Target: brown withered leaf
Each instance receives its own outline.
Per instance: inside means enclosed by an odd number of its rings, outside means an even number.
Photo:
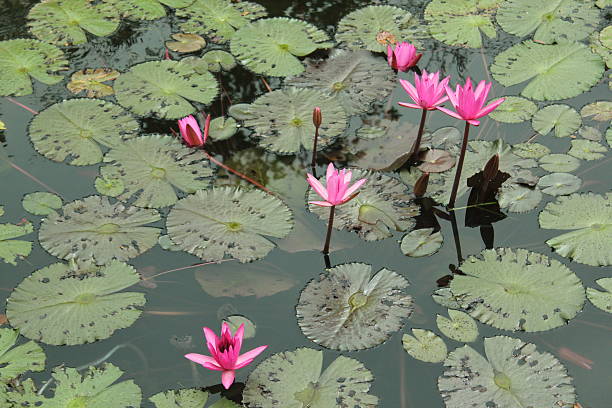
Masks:
[[[197,51],[205,47],[206,43],[203,37],[196,34],[177,33],[170,36],[177,41],[168,41],[165,43],[167,48],[173,51],[181,53],[188,53]]]
[[[119,77],[120,73],[118,71],[108,68],[88,68],[83,70],[73,73],[70,82],[66,85],[69,91],[76,94],[86,90],[86,96],[90,98],[97,98],[112,95],[114,92],[112,86],[102,83],[114,80]]]
[[[432,149],[420,154],[420,160],[423,162],[418,167],[420,171],[431,173],[438,173],[443,172],[452,168],[455,164],[455,158],[448,152],[444,150],[436,149]]]

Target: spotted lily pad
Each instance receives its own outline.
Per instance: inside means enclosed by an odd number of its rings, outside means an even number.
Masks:
[[[68,164],[75,165],[88,165],[97,163],[102,160],[102,150],[100,145],[107,147],[117,146],[121,141],[135,136],[139,129],[139,124],[131,115],[119,106],[112,103],[96,99],[71,99],[50,106],[35,116],[30,125],[29,135],[36,150],[49,159],[60,162],[67,160]]]
[[[28,222],[21,225],[7,224],[0,224],[0,259],[9,264],[16,265],[16,259],[19,257],[25,257],[30,254],[32,247],[32,242],[28,241],[14,239],[33,232],[33,227],[31,223]]]
[[[492,112],[488,116],[497,121],[505,123],[519,123],[530,119],[537,110],[537,105],[533,102],[525,98],[514,96],[505,96],[505,101]]]
[[[245,190],[241,188],[222,187],[209,190],[201,190],[179,201],[172,209],[167,219],[167,227],[170,238],[184,250],[207,261],[219,261],[227,255],[242,262],[247,262],[264,257],[276,245],[264,236],[283,238],[289,233],[293,225],[291,211],[282,201],[259,190]]]
[[[441,332],[448,337],[456,341],[463,342],[472,342],[476,340],[478,336],[478,328],[476,323],[471,316],[461,311],[448,309],[449,318],[439,315],[436,318],[436,324]]]
[[[604,122],[612,120],[612,101],[597,101],[584,106],[582,108],[580,112],[581,116],[589,118],[596,121],[600,121]]]
[[[130,20],[154,20],[166,16],[166,12],[164,5],[174,8],[182,8],[187,6],[193,2],[193,0],[102,0],[105,2],[110,4],[120,12],[122,16]]]
[[[592,288],[587,288],[587,297],[593,305],[602,310],[609,313],[612,313],[612,278],[602,278],[595,281],[599,286],[606,290],[604,291],[600,291],[596,289]]]
[[[35,215],[47,215],[62,207],[62,199],[58,196],[52,193],[46,192],[33,192],[25,195],[22,201],[22,205],[25,210]]]
[[[19,335],[19,331],[6,328],[0,328],[0,382],[8,382],[29,371],[36,372],[44,370],[45,362],[45,354],[40,346],[33,341],[15,346]]]
[[[92,2],[88,0],[48,0],[37,3],[28,13],[28,26],[31,33],[40,40],[50,43],[62,45],[75,45],[87,42],[87,32],[96,36],[107,36],[116,30],[120,21],[118,12],[112,5],[101,2]]]
[[[208,52],[202,56],[202,60],[208,64],[208,69],[213,72],[228,71],[235,67],[236,62],[233,56],[229,53],[225,51],[221,50],[213,50]]]
[[[501,208],[507,209],[508,211],[518,213],[526,213],[536,208],[542,200],[543,196],[539,188],[532,188],[522,185],[514,183],[504,183],[502,186],[498,196],[498,202]]]
[[[304,407],[315,408],[346,407],[375,408],[378,404],[378,398],[368,393],[372,382],[374,378],[371,372],[361,363],[354,359],[343,356],[337,357],[322,373],[323,361],[323,351],[306,348],[299,348],[293,351],[288,351],[275,354],[265,360],[257,366],[249,376],[243,394],[243,402],[250,406],[274,408],[300,408]]]
[[[572,140],[571,143],[572,146],[568,152],[568,154],[579,159],[587,160],[587,161],[600,159],[604,157],[608,150],[604,145],[595,141],[580,139],[576,140]]]
[[[550,353],[538,352],[533,344],[503,335],[484,339],[485,358],[468,345],[458,348],[450,353],[444,363],[446,370],[438,379],[438,387],[447,408],[484,407],[569,407],[577,400],[571,380],[562,364]]]
[[[569,173],[554,173],[541,177],[538,182],[538,186],[542,191],[544,193],[555,196],[560,195],[567,195],[575,192],[581,188],[582,180],[578,177]]]
[[[432,255],[438,251],[442,245],[443,241],[443,236],[439,231],[435,233],[433,228],[425,228],[423,229],[414,230],[407,234],[403,237],[400,246],[401,251],[406,255],[412,257],[420,257]]]
[[[412,336],[405,333],[402,339],[403,346],[407,353],[416,359],[424,362],[435,363],[439,363],[445,360],[447,355],[447,347],[442,338],[441,338],[431,331],[422,329],[412,329]]]
[[[209,396],[208,392],[195,388],[187,389],[171,390],[158,393],[150,397],[149,400],[154,404],[156,408],[204,408]]]
[[[63,259],[69,259],[76,258],[85,260],[93,259],[99,264],[107,264],[111,259],[128,260],[148,250],[157,243],[159,232],[158,228],[143,226],[161,219],[157,210],[144,209],[117,203],[111,204],[107,197],[95,196],[90,196],[80,200],[73,201],[63,206],[62,210],[63,214],[53,213],[42,222],[39,233],[39,239],[41,246],[53,255]]]
[[[316,50],[330,48],[332,45],[327,34],[313,25],[301,20],[282,17],[271,18],[259,20],[243,27],[234,34],[231,43],[231,51],[238,61],[249,69],[258,74],[282,77],[292,75],[298,75],[304,71],[304,64],[296,57],[302,57],[310,54]]]
[[[527,158],[538,159],[543,157],[551,153],[551,150],[546,146],[542,144],[538,143],[532,143],[526,142],[522,143],[516,144],[512,146],[512,152],[516,155],[523,158]]]
[[[540,167],[550,172],[572,172],[580,167],[580,160],[566,154],[549,154],[545,156],[540,158],[539,163]]]
[[[196,72],[189,64],[178,61],[164,60],[146,62],[132,66],[129,71],[119,77],[115,82],[115,89],[117,102],[141,116],[154,115],[163,119],[176,119],[194,113],[196,109],[189,101],[193,101],[205,104],[211,103],[218,93],[218,83],[210,72]]]
[[[206,46],[206,41],[200,35],[194,34],[177,33],[171,35],[174,41],[167,41],[165,44],[167,48],[173,51],[181,53],[188,53],[198,51]]]
[[[555,202],[549,202],[539,216],[540,228],[547,229],[567,230],[571,231],[550,239],[545,242],[560,255],[581,263],[594,266],[607,266],[612,265],[612,193],[601,195],[590,193],[575,194],[569,196],[561,197]]]
[[[554,129],[554,135],[557,137],[565,137],[569,136],[578,130],[582,123],[581,117],[576,110],[567,105],[562,105],[549,105],[540,110],[533,116],[532,123],[533,129],[544,136]]]
[[[31,77],[45,84],[51,85],[60,81],[64,78],[56,73],[67,69],[67,62],[61,50],[55,46],[37,40],[25,39],[13,39],[5,41],[0,41],[0,70],[3,74],[0,78],[0,95],[10,95],[21,96],[33,93]]]
[[[117,329],[129,327],[137,320],[141,313],[138,308],[145,304],[145,298],[142,293],[132,292],[118,292],[138,282],[140,277],[133,267],[118,261],[112,261],[105,266],[97,268],[88,263],[77,265],[73,261],[70,265],[63,263],[56,263],[40,269],[24,279],[14,290],[7,301],[6,315],[12,326],[19,329],[21,334],[29,338],[53,345],[72,345],[89,343],[110,337]]]
[[[477,257],[471,256],[460,265],[460,270],[466,275],[455,275],[450,284],[451,293],[460,301],[463,308],[473,317],[484,323],[506,330],[522,330],[530,332],[547,330],[564,325],[579,312],[585,300],[585,292],[580,280],[571,270],[558,261],[541,254],[521,249],[500,248],[496,250],[485,250]]]
[[[329,269],[317,279],[311,280],[301,293],[296,310],[298,323],[305,336],[317,343],[332,349],[346,351],[360,350],[377,346],[385,341],[402,326],[402,320],[409,317],[412,311],[412,298],[403,292],[409,283],[398,274],[387,269],[382,269],[372,276],[372,265],[360,263],[348,263]]]
[[[112,86],[103,83],[117,79],[120,74],[115,70],[108,68],[99,68],[93,69],[90,68],[78,71],[72,74],[70,81],[67,85],[67,89],[74,94],[78,94],[83,91],[86,91],[86,96],[89,98],[99,98],[111,95],[114,93]]]

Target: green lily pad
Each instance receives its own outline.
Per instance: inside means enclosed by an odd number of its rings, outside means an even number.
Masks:
[[[318,49],[332,48],[332,44],[327,34],[313,25],[301,20],[282,17],[277,17],[259,20],[243,27],[236,32],[232,39],[230,46],[232,54],[237,58],[239,62],[249,69],[258,74],[282,77],[292,75],[298,75],[304,71],[304,66],[298,58],[308,55]]]
[[[349,115],[357,114],[366,111],[373,102],[385,100],[396,86],[396,76],[393,71],[383,59],[375,57],[369,51],[340,51],[323,61],[310,61],[304,73],[285,82],[289,85],[305,88],[317,89],[328,95],[335,97],[337,102],[342,106]],[[327,119],[327,112],[323,111],[323,124]]]
[[[528,0],[510,0],[502,3],[497,13],[497,21],[506,32],[522,37],[534,33],[533,40],[540,43],[551,43],[570,40],[577,41],[587,38],[598,26],[600,12],[590,0],[559,0],[541,3]]]
[[[531,119],[534,114],[538,109],[535,103],[525,98],[514,96],[505,96],[505,101],[489,114],[489,117],[497,121],[505,123],[519,123]]]
[[[595,141],[601,141],[603,136],[600,130],[596,128],[591,126],[583,126],[579,129],[578,133],[581,137],[585,139]]]
[[[90,196],[83,199],[73,201],[64,205],[62,209],[63,215],[56,213],[51,214],[42,222],[39,232],[39,239],[41,246],[51,254],[62,259],[71,259],[75,258],[86,260],[93,259],[100,265],[108,263],[111,259],[127,260],[137,256],[154,246],[157,242],[160,229],[153,227],[142,226],[157,221],[161,218],[156,210],[146,209],[117,203],[111,204],[107,197],[95,196]]]
[[[498,202],[501,208],[506,209],[511,212],[518,213],[526,213],[536,208],[542,200],[543,196],[539,188],[529,188],[529,187],[514,183],[504,183],[501,188],[498,197]]]
[[[166,41],[165,45],[168,49],[178,53],[192,53],[200,50],[206,46],[206,40],[199,35],[195,34],[176,33],[171,35],[173,41]]]
[[[539,44],[529,40],[513,46],[496,56],[490,69],[493,77],[503,85],[507,87],[531,80],[520,94],[524,97],[539,100],[554,100],[570,98],[578,95],[586,91],[599,82],[604,70],[604,64],[601,57],[591,52],[586,46],[579,43],[567,42],[551,45]],[[581,75],[576,75],[577,71]]]
[[[400,246],[401,251],[406,255],[412,257],[420,257],[433,255],[435,253],[441,248],[443,241],[443,236],[439,231],[435,233],[433,228],[422,229],[414,230],[407,234],[403,237]]]
[[[64,78],[57,72],[67,70],[68,62],[60,49],[53,45],[36,40],[26,39],[13,39],[5,41],[0,41],[0,70],[3,74],[0,78],[0,95],[8,95],[23,96],[33,93],[31,77],[45,84],[51,85],[59,82]]]
[[[111,34],[118,28],[120,20],[118,12],[112,5],[101,2],[92,2],[88,0],[46,0],[35,5],[28,14],[28,28],[33,35],[43,41],[60,45],[75,45],[87,42],[87,32],[96,36],[106,36]]]
[[[605,138],[606,136],[606,141],[608,145],[608,146],[612,148],[612,127],[609,127],[606,131]]]
[[[259,190],[247,190],[240,188],[221,187],[210,190],[201,190],[179,201],[171,210],[167,219],[168,236],[184,250],[207,261],[219,261],[227,255],[242,262],[248,262],[264,257],[275,247],[274,243],[263,236],[282,238],[288,235],[293,226],[291,211],[282,201]]]
[[[229,326],[233,333],[242,325],[244,325],[244,335],[243,339],[247,339],[255,337],[256,331],[256,325],[252,321],[245,317],[240,315],[231,315],[224,318],[222,322],[226,322]]]
[[[213,75],[208,72],[196,72],[190,64],[179,61],[164,60],[146,62],[132,66],[129,71],[121,75],[115,82],[114,87],[118,103],[139,115],[144,116],[152,115],[164,119],[177,119],[193,113],[197,110],[189,101],[194,101],[206,105],[212,102],[218,93],[218,84]]]
[[[209,179],[213,173],[208,162],[199,150],[184,147],[177,138],[165,135],[147,135],[135,138],[117,146],[105,155],[104,161],[114,163],[125,188],[125,192],[119,196],[120,200],[125,201],[135,199],[133,204],[140,207],[159,208],[175,204],[178,199],[176,190],[188,193],[207,188],[209,184]]]
[[[568,155],[575,157],[579,159],[590,161],[600,159],[604,157],[608,150],[604,145],[595,141],[581,139],[571,140],[571,147],[569,151],[568,150]]]
[[[273,408],[299,408],[303,407],[316,408],[343,407],[375,408],[378,404],[378,398],[368,393],[374,377],[368,369],[357,360],[343,356],[337,357],[322,373],[323,361],[323,351],[306,348],[299,348],[293,351],[288,351],[275,354],[265,360],[257,366],[249,376],[243,394],[243,402],[250,406]]]
[[[182,8],[187,6],[193,2],[193,0],[102,0],[106,3],[110,4],[120,12],[121,16],[131,20],[153,20],[167,16],[164,6],[165,5],[172,8]]]
[[[109,166],[100,168],[101,176],[95,179],[94,186],[99,194],[111,197],[116,197],[122,194],[125,190],[125,186],[116,169]]]
[[[35,215],[48,215],[54,212],[58,209],[62,207],[62,199],[55,194],[47,192],[33,192],[25,195],[22,201],[22,205],[25,210]]]
[[[575,192],[581,188],[582,180],[578,177],[569,173],[554,173],[541,177],[538,182],[538,186],[541,190],[544,193],[555,196],[560,195],[567,195]]]
[[[527,158],[538,159],[543,157],[551,153],[551,150],[546,146],[542,144],[538,143],[528,142],[516,144],[512,146],[512,152],[516,155],[523,158]]]
[[[43,371],[45,364],[45,354],[41,347],[33,341],[15,346],[19,335],[19,331],[6,328],[0,328],[0,382],[6,383],[29,371],[36,372]]]
[[[238,131],[238,126],[235,119],[231,117],[219,117],[212,120],[210,124],[209,137],[214,141],[225,140],[230,138]]]
[[[596,0],[595,5],[601,9],[603,9],[607,7],[612,6],[612,0]]]
[[[592,51],[600,56],[603,60],[608,68],[612,67],[612,51],[610,48],[606,47],[601,43],[600,38],[599,32],[593,32],[589,37],[589,46]]]
[[[306,337],[322,346],[336,350],[347,351],[361,350],[382,344],[395,332],[401,328],[403,320],[409,317],[412,311],[412,298],[404,292],[409,285],[405,278],[392,271],[383,268],[372,276],[372,266],[364,263],[347,263],[329,269],[317,279],[312,279],[302,291],[296,309],[298,324]]]
[[[32,242],[28,241],[14,239],[33,232],[33,227],[31,223],[28,222],[22,225],[6,224],[0,224],[0,259],[9,264],[16,265],[16,259],[19,257],[25,257],[30,254],[32,247]]]
[[[208,64],[208,69],[212,72],[229,71],[236,66],[236,62],[232,54],[222,50],[213,50],[208,52],[202,56],[202,60]]]
[[[607,266],[612,265],[612,193],[601,195],[590,193],[575,194],[569,196],[561,197],[555,202],[549,202],[539,216],[540,228],[547,229],[567,230],[571,231],[550,239],[545,242],[560,255],[581,263],[594,266]]]
[[[209,396],[208,392],[195,388],[187,389],[171,390],[158,393],[148,399],[154,404],[156,408],[204,408]]]
[[[484,250],[479,257],[471,256],[460,265],[460,270],[466,275],[455,275],[450,284],[451,291],[470,315],[482,322],[497,328],[514,331],[519,330],[530,332],[547,330],[564,325],[579,312],[585,302],[585,292],[580,280],[571,270],[558,261],[541,254],[521,249],[499,248],[495,250]]]
[[[135,136],[139,130],[139,124],[130,114],[119,106],[112,103],[97,99],[82,99],[78,98],[65,101],[52,105],[35,116],[29,127],[29,136],[36,150],[50,160],[61,162],[66,161],[72,165],[90,165],[102,161],[102,150],[100,145],[107,147],[113,147],[119,144],[124,140]]]
[[[597,101],[583,106],[580,112],[581,116],[589,118],[596,121],[601,121],[606,122],[612,120],[612,101]]]
[[[557,137],[565,137],[569,136],[578,130],[582,123],[581,117],[576,110],[567,105],[562,105],[549,105],[538,111],[533,117],[532,122],[532,126],[535,131],[543,135],[546,135],[554,129],[554,135]]]
[[[0,206],[0,216],[4,215],[5,211],[4,212],[4,207],[2,206]]]
[[[342,18],[338,24],[335,38],[337,42],[353,49],[365,49],[376,52],[386,52],[388,44],[393,44],[397,42],[407,41],[416,46],[420,46],[419,40],[426,37],[422,24],[416,16],[404,9],[388,5],[372,5],[354,11]]]
[[[550,172],[571,172],[579,168],[580,164],[580,160],[566,154],[549,154],[545,156],[540,158],[539,163],[540,167]]]
[[[363,178],[368,178],[367,183],[360,188],[358,196],[346,203],[336,207],[335,211],[334,228],[339,229],[345,229],[356,232],[360,237],[367,241],[381,240],[393,236],[392,231],[408,231],[416,224],[414,219],[419,213],[419,207],[412,203],[412,196],[406,193],[407,187],[396,179],[381,173],[356,169],[352,171],[354,181]],[[329,215],[329,208],[308,204],[309,210],[314,213],[321,219],[327,222]],[[315,201],[320,199],[316,193],[311,189],[308,194],[308,201]]]
[[[209,37],[220,43],[224,43],[233,38],[236,30],[248,25],[252,21],[267,15],[265,8],[261,5],[253,2],[246,1],[214,0],[197,0],[192,2],[188,7],[176,10],[176,16],[187,19],[187,21],[178,25],[183,32],[201,34]]]
[[[57,263],[38,270],[23,280],[14,290],[7,301],[6,314],[12,326],[19,329],[21,334],[31,339],[54,345],[72,345],[89,343],[110,337],[116,330],[131,326],[141,314],[139,308],[146,303],[144,294],[135,292],[118,292],[133,285],[141,278],[133,267],[118,261],[111,261],[104,267],[95,267],[88,263],[82,265]]]
[[[466,313],[462,312],[463,311],[448,309],[449,318],[439,315],[436,318],[436,323],[439,330],[445,335],[451,339],[461,342],[472,342],[476,340],[478,336],[478,328],[475,320]]]
[[[599,286],[606,290],[604,291],[600,291],[596,289],[588,287],[586,291],[587,297],[592,304],[598,308],[608,313],[612,313],[612,278],[602,278],[595,281]]]
[[[346,113],[333,97],[325,95],[322,91],[314,89],[288,88],[266,93],[250,104],[247,111],[249,116],[244,121],[244,126],[254,128],[251,137],[259,138],[259,145],[279,154],[292,154],[297,153],[302,149],[312,151],[315,129],[312,119],[312,113],[315,106],[319,106],[325,117],[319,130],[317,150],[322,150],[344,131],[348,124]]]
[[[599,36],[600,41],[602,45],[609,49],[612,49],[612,25],[608,25],[600,31]]]
[[[496,37],[496,32],[492,17],[499,6],[500,0],[480,0],[476,1],[464,0],[433,0],[428,4],[424,14],[426,20],[429,24],[429,30],[434,38],[449,45],[479,48],[483,46],[482,35],[492,39]]]
[[[404,334],[402,338],[403,347],[407,353],[416,359],[424,362],[435,363],[439,363],[445,360],[447,355],[447,347],[444,340],[431,331],[422,329],[412,329],[412,336],[408,334]]]
[[[569,407],[577,400],[572,381],[563,365],[550,353],[537,351],[535,345],[508,336],[498,336],[484,339],[485,358],[467,344],[451,352],[444,363],[446,370],[438,379],[438,387],[447,408],[484,407]]]

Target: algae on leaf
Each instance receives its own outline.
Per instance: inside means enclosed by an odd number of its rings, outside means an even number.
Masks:
[[[45,364],[45,354],[40,346],[33,341],[15,346],[19,335],[19,331],[8,328],[0,328],[0,382],[5,383],[10,381],[24,373],[29,371],[36,372],[43,371]]]
[[[33,227],[31,223],[27,222],[21,225],[7,224],[0,224],[0,259],[9,264],[16,265],[16,259],[19,257],[25,257],[30,254],[32,247],[32,242],[28,241],[14,239],[33,232]]]

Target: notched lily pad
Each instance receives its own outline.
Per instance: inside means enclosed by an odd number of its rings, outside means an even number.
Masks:
[[[608,150],[604,145],[595,141],[580,139],[576,140],[572,140],[571,143],[572,146],[568,152],[568,155],[581,159],[589,161],[592,160],[596,160],[600,159],[604,157]]]
[[[538,109],[535,103],[525,98],[514,96],[505,96],[505,101],[492,112],[488,116],[497,121],[505,123],[519,123],[530,119]]]
[[[233,56],[229,53],[225,51],[221,50],[213,50],[208,52],[202,56],[202,60],[208,64],[208,69],[213,72],[228,71],[232,69],[236,66],[236,62]]]
[[[422,329],[412,329],[412,336],[406,333],[402,338],[403,346],[406,352],[414,358],[424,362],[435,363],[439,363],[445,360],[447,355],[447,347],[444,340],[431,331]]]
[[[550,172],[572,172],[580,167],[580,160],[566,154],[549,154],[540,158],[539,163],[540,167]]]
[[[231,117],[219,117],[212,120],[210,124],[209,136],[213,141],[217,141],[224,140],[231,138],[238,130],[238,126],[235,119]]]
[[[544,136],[554,129],[554,135],[557,137],[565,137],[569,136],[578,130],[582,123],[581,117],[576,110],[567,105],[549,105],[540,110],[533,116],[532,123],[533,129]]]
[[[612,313],[612,278],[602,278],[595,281],[595,282],[606,291],[600,291],[596,289],[592,288],[587,288],[587,297],[593,305],[602,310],[609,313]]]
[[[9,264],[16,265],[17,258],[25,257],[30,254],[32,247],[32,242],[28,241],[14,239],[33,232],[33,227],[31,223],[27,222],[26,223],[17,225],[11,224],[0,224],[0,259]]]
[[[45,364],[45,354],[40,346],[33,341],[15,346],[19,335],[19,331],[8,328],[0,328],[0,382],[6,383],[29,371],[36,372],[43,371]]]
[[[131,20],[154,20],[166,16],[166,12],[164,5],[173,8],[182,8],[187,6],[193,2],[193,0],[102,0],[106,3],[109,3],[121,13],[121,16]]]
[[[560,195],[567,195],[575,192],[581,188],[582,180],[578,177],[569,173],[554,173],[547,175],[540,178],[537,185],[541,190],[544,193],[555,196]]]
[[[33,192],[25,195],[22,201],[22,205],[25,210],[35,215],[48,215],[55,212],[55,211],[62,207],[62,199],[55,194],[47,192]]]
[[[515,183],[504,183],[502,186],[498,195],[498,202],[501,208],[507,209],[508,211],[518,213],[526,213],[536,208],[542,200],[543,196],[539,188],[530,188],[530,187]]]
[[[209,396],[208,392],[195,388],[187,389],[171,390],[158,393],[150,397],[149,400],[154,404],[156,408],[204,408]]]
[[[441,248],[443,241],[443,237],[440,231],[434,232],[434,228],[425,228],[423,229],[414,230],[407,234],[403,237],[400,246],[401,251],[406,255],[412,257],[420,257],[433,255],[435,253]]]
[[[546,146],[542,144],[538,143],[528,142],[523,143],[515,144],[512,147],[512,152],[516,155],[523,158],[527,158],[538,159],[543,157],[551,153],[551,150]]]
[[[78,94],[85,90],[87,98],[99,98],[115,94],[112,86],[103,83],[105,82],[112,81],[118,78],[120,74],[118,71],[108,68],[88,68],[76,72],[72,74],[70,81],[67,85],[67,89],[74,94]]]
[[[165,45],[169,49],[176,52],[183,53],[188,53],[198,51],[206,46],[206,41],[200,36],[196,34],[175,33],[171,35],[174,41],[166,41]]]
[[[456,341],[463,342],[472,342],[476,340],[478,336],[478,328],[476,323],[470,315],[461,311],[449,309],[448,311],[449,319],[441,315],[437,315],[436,322],[438,329],[446,336]]]

